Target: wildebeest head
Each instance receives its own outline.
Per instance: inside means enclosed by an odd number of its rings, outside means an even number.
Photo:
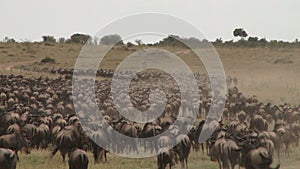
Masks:
[[[23,148],[21,150],[25,152],[26,154],[30,154],[31,152],[31,142],[27,139],[23,137],[22,139],[24,140],[22,140]]]

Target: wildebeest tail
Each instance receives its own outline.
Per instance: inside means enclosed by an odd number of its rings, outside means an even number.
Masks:
[[[17,157],[16,156],[13,152],[10,153],[5,153],[4,155],[6,159],[10,160]]]
[[[83,166],[85,167],[82,169],[87,169],[88,159],[86,155],[81,153],[79,156],[79,159],[82,167]]]
[[[100,148],[96,145],[97,144],[93,142],[92,144],[93,154],[94,159],[95,163],[98,163],[99,162],[100,154]]]
[[[7,165],[8,168],[16,168],[16,164],[17,158],[16,154],[12,151],[10,153],[8,152],[5,153],[4,156],[5,157],[7,162],[8,162]],[[13,162],[14,161],[16,162]]]

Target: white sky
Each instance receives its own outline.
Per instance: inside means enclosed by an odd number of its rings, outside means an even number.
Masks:
[[[20,40],[40,41],[43,35],[52,35],[56,37],[68,37],[75,33],[86,33],[92,35],[104,26],[117,19],[130,15],[145,12],[156,12],[174,15],[179,17],[191,23],[195,26],[210,40],[214,40],[219,37],[225,40],[233,39],[232,31],[236,28],[240,27],[244,28],[250,36],[264,37],[270,39],[293,41],[297,38],[300,39],[300,0],[200,0],[102,0],[46,0],[0,0],[0,40],[7,36]]]

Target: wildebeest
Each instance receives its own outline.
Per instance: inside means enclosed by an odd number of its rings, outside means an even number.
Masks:
[[[191,147],[191,143],[188,136],[183,134],[176,136],[176,141],[178,144],[173,148],[174,150],[178,155],[181,166],[182,169],[187,169],[188,167],[188,159],[190,152]]]
[[[81,126],[74,125],[70,125],[62,129],[57,135],[54,142],[55,144],[53,149],[51,153],[51,157],[52,157],[58,152],[56,151],[60,151],[64,162],[65,160],[65,155],[70,153],[73,148],[76,147],[83,148],[83,139],[82,141],[83,132]]]
[[[226,139],[225,138],[221,138],[217,140],[210,145],[210,150],[209,154],[211,161],[217,161],[219,166],[219,169],[222,169],[225,165],[226,167],[225,161],[226,159],[224,155],[224,146],[226,142]]]
[[[73,149],[70,154],[70,157],[68,161],[69,167],[69,169],[88,169],[89,160],[87,155],[85,151],[77,148],[73,148]]]
[[[248,128],[253,129],[254,129],[258,131],[268,131],[268,124],[266,120],[260,115],[254,115],[250,122],[250,127]]]
[[[125,121],[121,122],[121,125],[119,131],[121,133],[124,135],[135,138],[139,137],[138,136],[138,132],[136,126],[133,124],[131,124]],[[124,146],[128,146],[128,153],[133,151],[137,152],[138,155],[139,152],[137,147],[137,143],[132,141],[129,141],[125,140],[124,144],[125,144]],[[121,148],[123,149],[125,147]]]
[[[203,127],[205,123],[205,120],[201,120],[203,121],[199,122],[199,124],[195,131],[190,134],[189,137],[192,144],[192,145],[196,151],[198,151],[200,147],[201,144],[202,149],[202,153],[204,153],[204,146],[202,142],[200,145],[199,140],[199,138]]]
[[[263,137],[261,136],[264,135],[266,139],[271,140],[274,145],[274,147],[276,151],[279,162],[280,160],[280,152],[282,144],[282,140],[281,140],[279,135],[276,132],[272,131],[264,131],[260,133],[259,132],[259,137]]]
[[[223,150],[224,155],[225,159],[225,166],[228,167],[228,161],[232,169],[234,169],[236,165],[240,165],[241,161],[240,154],[241,149],[234,140],[228,139],[224,145]]]
[[[81,116],[76,117],[73,107],[77,106],[81,107],[83,114],[89,112],[90,103],[86,103],[88,93],[84,88],[87,82],[83,82],[81,93],[72,95],[72,77],[52,79],[46,77],[34,78],[26,78],[22,76],[0,76],[0,91],[1,95],[0,106],[0,130],[1,135],[7,133],[20,133],[17,124],[21,125],[27,138],[35,137],[38,144],[46,145],[47,136],[50,130],[52,131],[51,136],[54,143],[54,148],[66,154],[71,152],[73,147],[83,147],[83,135],[82,131],[76,132],[77,129],[71,129],[81,120],[92,120],[88,117],[80,120]],[[248,130],[248,124],[252,123],[251,128],[258,131],[260,135],[266,135],[268,140],[263,140],[269,154],[272,156],[272,146],[266,146],[271,145],[273,141],[276,152],[281,145],[281,141],[284,141],[284,147],[293,146],[294,138],[292,141],[279,138],[278,133],[267,131],[268,125],[273,120],[281,120],[287,123],[292,122],[299,123],[299,108],[285,108],[288,106],[277,106],[283,109],[278,112],[272,112],[271,108],[259,103],[256,96],[245,97],[236,87],[229,89],[228,100],[223,111],[229,114],[228,118],[223,118],[225,127],[217,132],[211,141],[211,153],[212,159],[218,159],[225,164],[229,160],[233,167],[238,161],[237,157],[239,150],[234,143],[234,137],[229,140],[225,135],[241,135]],[[164,130],[171,129],[170,133],[175,137],[183,132],[176,125],[175,120],[180,121],[181,119],[177,116],[180,105],[180,93],[176,86],[171,83],[171,92],[167,93],[167,102],[166,111],[155,121],[146,125],[139,135],[139,127],[133,123],[126,120],[121,119],[117,107],[122,106],[115,103],[110,95],[110,80],[107,79],[102,81],[96,81],[97,85],[96,92],[97,96],[96,100],[103,114],[119,124],[107,123],[123,134],[130,137],[138,137],[143,138],[152,137]],[[133,90],[129,93],[133,103],[133,107],[128,103],[124,103],[128,108],[128,113],[131,113],[131,108],[139,108],[145,111],[150,105],[148,100],[149,90],[137,90],[133,82]],[[112,145],[110,141],[115,139],[103,125],[100,126],[96,125],[90,126],[94,133],[92,133],[96,141],[113,148],[113,149],[120,148],[120,151],[114,150],[119,153],[123,150],[121,146],[124,142],[121,139],[120,144]],[[207,113],[213,100],[208,87],[206,77],[198,76],[198,79],[201,84],[199,88],[201,95],[201,108]],[[160,136],[158,144],[158,148],[166,147],[170,148],[175,140],[168,136]],[[203,120],[197,131],[191,123],[190,127],[194,130],[194,136],[189,135],[191,144],[197,144],[204,121]],[[182,143],[189,143],[186,141],[179,141],[179,144],[174,147],[173,152],[183,159],[184,155]],[[135,78],[145,80],[153,75],[156,77],[163,75],[160,73],[143,73]],[[186,111],[194,111],[198,114],[198,110],[194,109],[193,104],[185,100],[185,104],[191,108],[182,108]],[[91,148],[94,154],[100,154],[101,147],[95,144]],[[131,145],[124,145],[135,150],[137,142]],[[291,136],[297,139],[299,134],[293,133]],[[37,131],[36,127],[41,128],[49,128],[49,129]],[[143,146],[149,145],[149,142],[145,143],[139,143]],[[106,129],[100,132],[96,130],[100,128]],[[16,109],[12,111],[7,110],[12,107]],[[119,101],[125,98],[120,95]],[[118,85],[122,88],[122,83]],[[100,158],[95,158],[96,162]],[[187,149],[188,144],[184,145]],[[286,138],[286,135],[280,135]],[[229,158],[222,158],[222,156]]]
[[[0,137],[0,147],[5,148],[7,148],[15,151],[18,160],[18,151],[22,149],[23,147],[25,150],[26,154],[30,154],[31,152],[31,146],[29,141],[25,138],[19,134],[13,133],[15,134],[11,134],[3,135]]]
[[[162,148],[158,150],[157,161],[158,169],[165,169],[169,164],[169,169],[171,169],[173,165],[175,165],[176,162],[177,164],[177,158],[175,153],[173,149],[171,148]]]
[[[49,127],[45,124],[41,124],[36,128],[36,132],[34,137],[34,141],[37,147],[37,149],[42,148],[42,149],[46,149],[48,145],[50,138],[50,131]]]
[[[17,158],[16,154],[12,150],[4,148],[0,148],[0,163],[1,169],[16,169],[17,162]]]
[[[162,128],[160,126],[150,123],[146,123],[143,128],[140,134],[139,135],[140,138],[146,138],[153,137],[157,135],[161,132]],[[150,140],[149,143],[149,149],[150,149],[152,153],[154,149],[156,152],[158,147],[155,145],[153,140]],[[148,150],[147,149],[147,143],[146,141],[142,144],[144,144],[144,151]]]
[[[255,149],[249,151],[245,158],[245,168],[248,169],[273,169],[269,166],[272,164],[273,160],[272,156],[269,154],[267,149],[263,147],[259,147]],[[280,167],[279,163],[274,169],[279,169]]]

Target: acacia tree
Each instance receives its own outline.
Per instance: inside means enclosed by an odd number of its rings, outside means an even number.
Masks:
[[[60,39],[59,37],[58,43],[61,44],[65,43],[66,41],[67,40],[63,37],[61,37]]]
[[[45,35],[46,36],[42,36],[43,42],[57,43],[56,42],[56,40],[53,36]]]
[[[242,28],[237,28],[233,31],[233,35],[236,37],[241,37],[241,39],[242,39],[248,36],[247,32]]]
[[[71,40],[69,40],[73,43],[79,43],[84,44],[89,41],[91,40],[91,36],[89,35],[82,34],[76,33],[77,34],[73,34],[71,37]]]
[[[141,39],[136,39],[135,42],[138,46],[141,46],[143,43]]]
[[[107,35],[101,38],[100,40],[100,44],[107,45],[112,45],[116,44],[119,45],[123,45],[123,42],[121,36],[116,34],[112,34],[114,35]]]
[[[5,37],[3,41],[3,42],[10,43],[15,43],[16,41],[12,38]]]

